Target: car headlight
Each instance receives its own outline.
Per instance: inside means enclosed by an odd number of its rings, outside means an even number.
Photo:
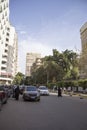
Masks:
[[[25,97],[26,96],[30,95],[28,93],[24,93]]]

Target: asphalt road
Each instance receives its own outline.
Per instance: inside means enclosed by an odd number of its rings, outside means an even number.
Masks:
[[[87,130],[87,99],[81,99],[77,97],[73,97],[65,96],[59,98],[55,95],[51,95],[49,96],[41,96],[41,101],[39,102],[24,102],[20,96],[20,98],[19,102],[11,98],[9,99],[7,104],[3,105],[2,110],[0,113],[0,130]]]

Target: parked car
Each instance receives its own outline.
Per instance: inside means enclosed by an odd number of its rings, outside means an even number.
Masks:
[[[49,91],[47,87],[45,86],[40,86],[38,89],[40,93],[40,95],[49,95]]]
[[[8,98],[10,98],[12,94],[12,90],[11,86],[5,86],[7,85],[3,86],[5,91],[7,94]]]
[[[39,101],[40,101],[40,93],[36,87],[34,86],[25,86],[23,93],[23,99],[26,100]]]
[[[0,100],[1,104],[3,104],[7,103],[8,98],[8,94],[4,87],[5,86],[0,86]]]
[[[22,95],[25,87],[24,85],[20,85],[19,87],[20,91],[21,96]]]

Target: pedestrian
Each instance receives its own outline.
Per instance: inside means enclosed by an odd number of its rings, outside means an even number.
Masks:
[[[15,98],[15,88],[18,86],[14,85],[12,88],[12,98]]]
[[[19,96],[20,92],[19,87],[18,85],[15,89],[15,99],[18,100],[19,100]]]
[[[58,87],[58,97],[62,97],[61,89],[62,88]]]

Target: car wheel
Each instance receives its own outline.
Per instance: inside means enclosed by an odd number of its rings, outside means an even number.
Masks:
[[[7,102],[7,100],[5,100],[4,103],[5,105]]]
[[[26,101],[26,100],[23,96],[23,100]]]
[[[40,100],[41,99],[36,100],[39,102]]]

